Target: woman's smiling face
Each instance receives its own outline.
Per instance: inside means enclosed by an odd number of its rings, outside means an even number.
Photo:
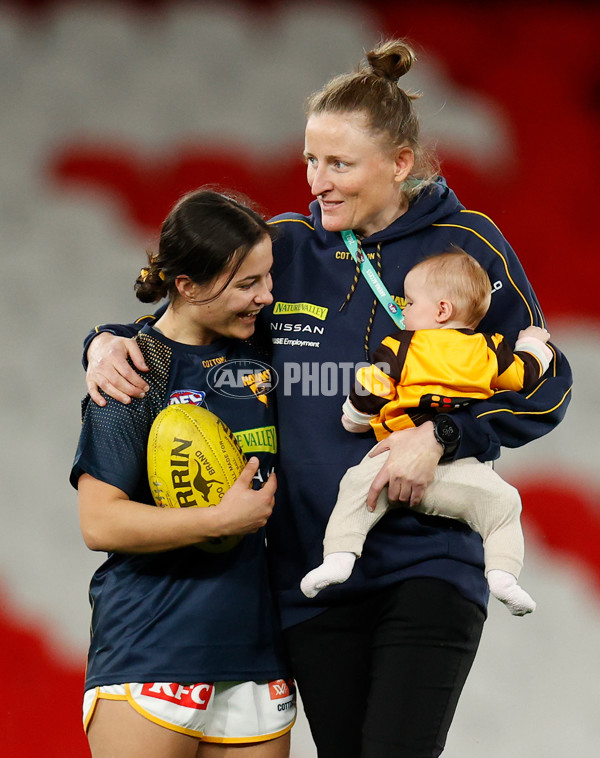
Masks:
[[[400,186],[412,168],[414,160],[412,151],[408,148],[391,149],[384,144],[384,137],[369,131],[365,113],[328,113],[311,114],[306,124],[304,156],[307,164],[307,180],[321,207],[323,227],[329,231],[353,230],[364,236],[369,236],[387,227],[408,208]]]
[[[254,333],[257,316],[264,306],[272,302],[272,281],[270,272],[273,262],[271,238],[264,236],[248,253],[230,282],[225,286],[231,275],[231,270],[223,272],[212,283],[203,286],[193,285],[193,300],[189,300],[194,306],[189,313],[190,318],[194,323],[194,327],[201,335],[201,343],[209,343],[221,337],[247,339]],[[217,292],[221,294],[211,300]]]

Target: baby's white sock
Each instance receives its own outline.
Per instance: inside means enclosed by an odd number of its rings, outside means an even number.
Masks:
[[[322,564],[308,573],[301,581],[300,587],[304,595],[310,598],[315,597],[319,591],[328,586],[345,582],[351,574],[357,556],[351,552],[335,552],[326,555]]]
[[[520,587],[515,576],[505,571],[497,569],[493,569],[488,572],[487,577],[489,588],[492,595],[505,604],[513,615],[522,616],[535,611],[536,604],[529,594]]]

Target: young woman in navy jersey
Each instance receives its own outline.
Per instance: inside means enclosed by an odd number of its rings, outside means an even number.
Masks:
[[[84,699],[84,723],[94,758],[122,755],[131,758],[217,758],[233,751],[241,757],[287,758],[290,731],[295,715],[294,689],[288,677],[267,574],[264,527],[272,512],[276,483],[273,471],[276,447],[271,399],[244,386],[236,398],[215,391],[209,372],[216,366],[250,366],[259,356],[250,344],[259,312],[271,302],[272,230],[258,214],[231,198],[211,190],[199,190],[184,197],[170,213],[162,228],[159,247],[136,281],[137,297],[144,302],[155,302],[168,295],[169,305],[158,320],[142,329],[135,339],[148,367],[146,395],[125,406],[109,398],[101,408],[86,398],[83,404],[83,426],[70,480],[78,490],[81,529],[88,548],[109,553],[91,582],[92,623]],[[243,442],[245,431],[254,431],[252,456],[240,476],[216,508],[161,509],[153,505],[146,474],[146,445],[152,421],[163,408],[175,402],[195,402],[219,416]],[[210,539],[239,534],[244,538],[229,551],[218,553],[204,549]]]
[[[277,505],[268,527],[268,551],[288,652],[320,758],[429,758],[440,755],[464,684],[477,650],[488,604],[481,539],[464,524],[418,514],[405,507],[390,510],[369,535],[362,556],[348,582],[325,589],[314,600],[303,597],[299,581],[320,559],[324,532],[344,469],[357,463],[373,445],[372,435],[349,435],[340,424],[341,408],[356,366],[370,359],[370,345],[377,345],[393,326],[389,314],[373,293],[346,243],[349,230],[385,285],[394,304],[404,305],[403,281],[408,271],[425,256],[460,246],[486,269],[493,287],[492,304],[479,329],[515,340],[519,331],[531,325],[545,326],[542,312],[517,256],[493,222],[481,213],[465,209],[439,174],[434,158],[422,147],[412,96],[398,85],[415,60],[412,50],[405,42],[391,39],[369,52],[360,70],[334,78],[308,100],[305,151],[308,183],[315,198],[307,214],[286,213],[271,220],[280,233],[274,247],[274,303],[262,312],[273,336],[273,366],[281,379],[277,387],[280,446]],[[502,445],[516,447],[549,432],[563,417],[570,397],[571,373],[565,358],[552,346],[554,358],[543,382],[531,393],[504,392],[415,427],[391,434],[378,448],[391,450],[389,459],[372,486],[369,500],[373,506],[382,487],[389,485],[390,500],[417,501],[433,478],[439,460],[474,456],[483,461],[497,459]],[[98,386],[125,402],[144,391],[145,381],[127,365],[127,356],[143,371],[143,360],[131,342],[106,333],[90,344],[88,386],[93,398],[101,402]],[[131,335],[135,327],[120,327],[118,334]]]

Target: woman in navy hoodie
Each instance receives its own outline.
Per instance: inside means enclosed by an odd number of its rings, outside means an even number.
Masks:
[[[493,287],[492,306],[478,328],[484,332],[501,332],[511,341],[528,325],[545,326],[542,311],[517,257],[494,223],[482,213],[466,209],[438,173],[435,159],[422,148],[412,96],[397,83],[414,63],[413,51],[403,40],[389,40],[368,53],[360,71],[336,77],[308,100],[305,151],[308,181],[315,199],[307,215],[287,213],[272,219],[280,234],[274,246],[274,302],[265,312],[273,343],[272,364],[279,378],[277,389],[280,454],[278,501],[267,528],[272,573],[293,670],[320,758],[422,758],[441,755],[462,688],[474,660],[486,614],[487,595],[481,538],[462,523],[418,514],[405,507],[391,510],[370,534],[351,579],[308,600],[299,589],[302,576],[320,561],[324,531],[343,473],[365,455],[374,442],[371,434],[351,435],[340,424],[341,407],[357,367],[393,326],[387,310],[403,304],[403,281],[408,271],[423,257],[459,246],[479,261],[489,274]],[[553,345],[554,359],[540,386],[526,395],[508,391],[390,436],[379,447],[391,450],[389,461],[372,487],[370,501],[388,484],[390,500],[416,500],[431,481],[438,461],[475,456],[481,461],[498,459],[501,446],[517,447],[548,433],[563,417],[570,397],[571,373],[565,358]],[[92,343],[88,386],[94,398],[98,386],[122,399],[143,392],[144,380],[125,363],[128,355],[140,370],[145,369],[131,342],[107,333]],[[366,255],[391,296],[379,302],[346,244],[346,231],[353,231],[359,255]],[[112,332],[130,336],[136,327],[112,327]]]

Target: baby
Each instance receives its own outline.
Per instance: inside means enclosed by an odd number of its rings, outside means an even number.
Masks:
[[[343,406],[342,424],[349,432],[364,432],[373,429],[378,442],[397,430],[409,428],[433,419],[436,437],[444,447],[445,437],[437,431],[455,427],[450,413],[454,408],[489,397],[497,390],[529,390],[536,385],[554,356],[547,344],[550,334],[542,327],[530,326],[519,333],[514,352],[501,334],[487,335],[474,331],[491,304],[491,286],[488,275],[476,260],[460,249],[449,252],[428,257],[411,269],[405,279],[405,331],[395,332],[384,339],[373,355],[373,365],[357,370],[356,385]],[[445,463],[443,458],[421,502],[410,506],[419,512],[463,520],[483,537],[486,576],[491,593],[508,607],[513,615],[533,613],[536,603],[516,582],[523,564],[524,541],[520,523],[521,500],[518,491],[494,472],[491,462],[483,463],[473,457]],[[365,503],[372,481],[387,460],[387,451],[364,459],[346,472],[340,484],[338,498],[325,533],[323,563],[303,577],[300,590],[310,598],[326,587],[348,580],[368,533],[390,507],[385,488],[371,513]],[[445,446],[445,455],[452,455],[459,441]]]

